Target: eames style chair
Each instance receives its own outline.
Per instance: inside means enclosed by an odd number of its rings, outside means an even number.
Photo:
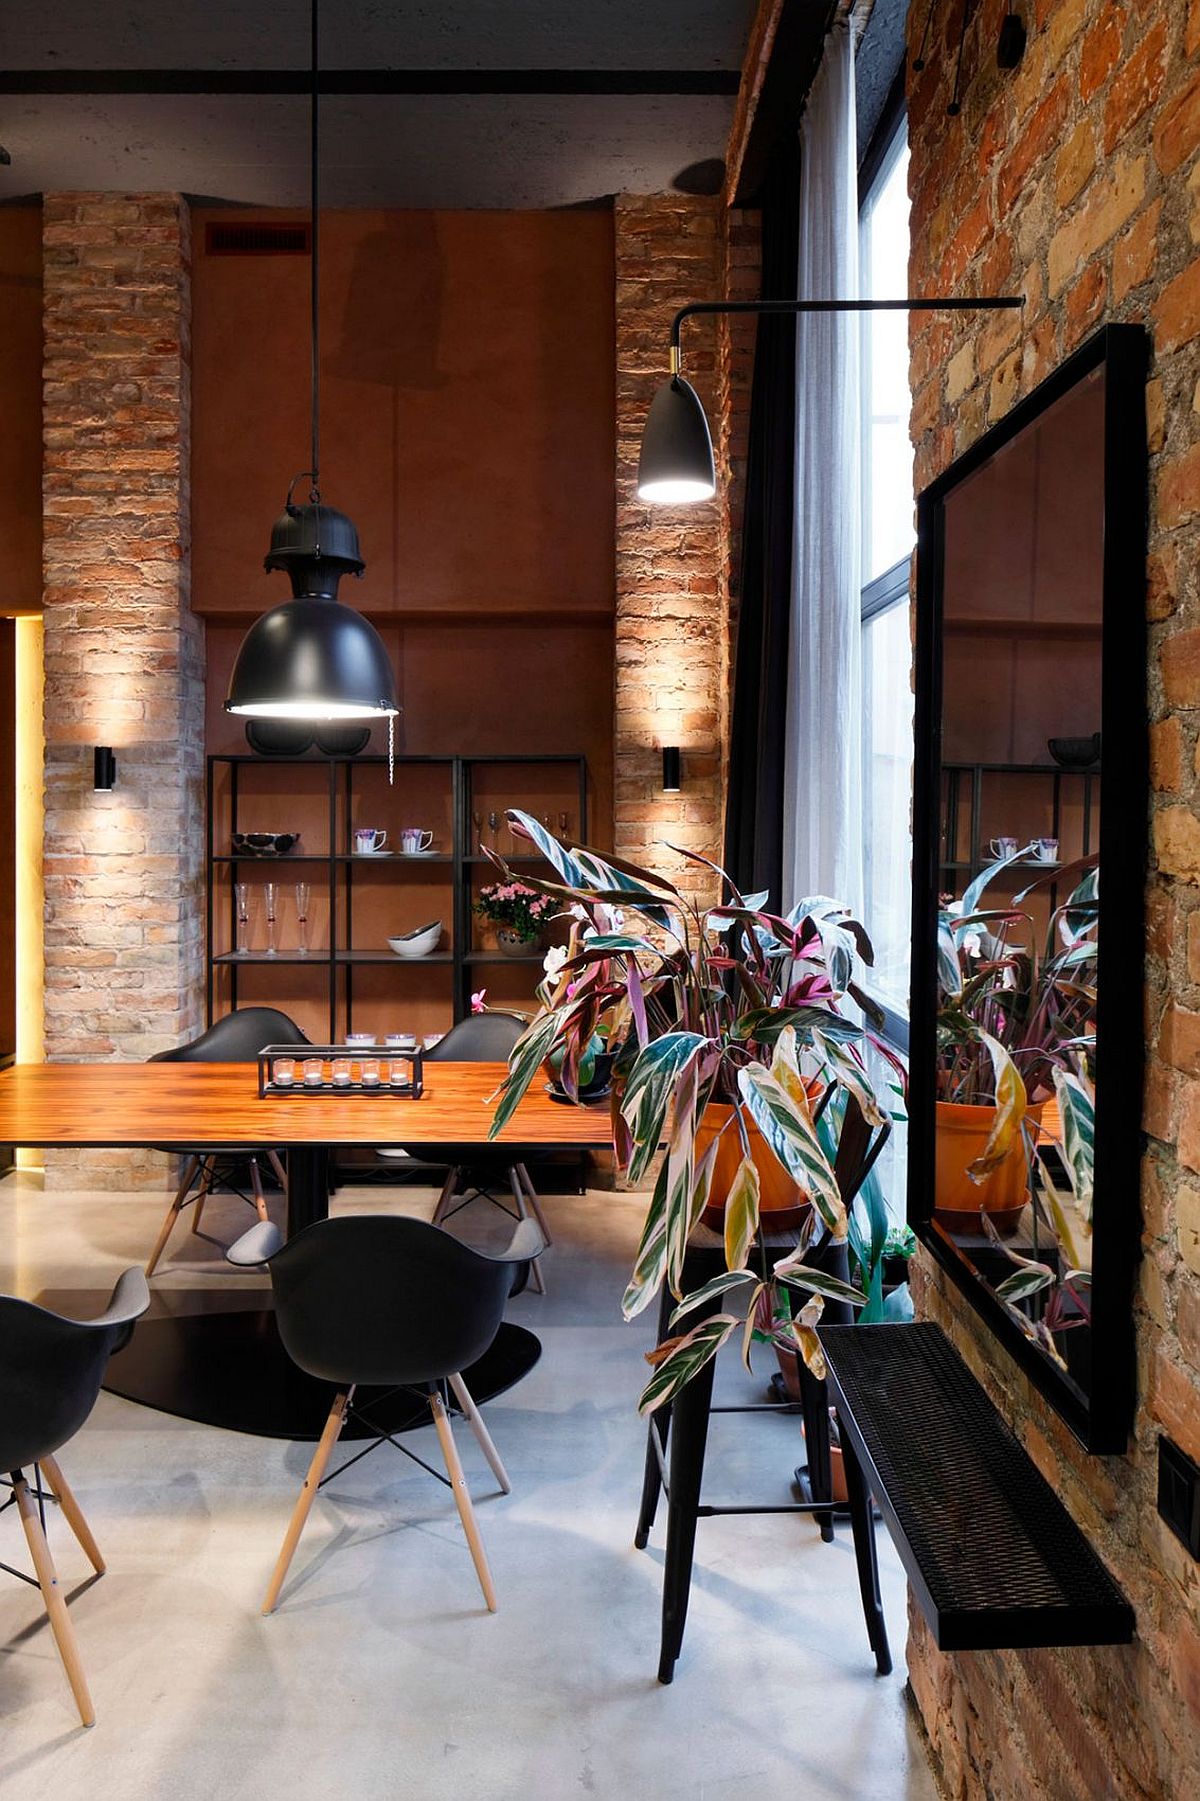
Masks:
[[[145,1268],[147,1278],[152,1276],[184,1207],[193,1204],[192,1233],[199,1233],[206,1198],[220,1186],[230,1188],[256,1210],[261,1222],[269,1219],[263,1191],[259,1155],[229,1154],[211,1147],[187,1150],[183,1178],[169,1206]],[[305,1045],[310,1042],[287,1015],[273,1008],[251,1007],[228,1014],[192,1042],[155,1055],[150,1061],[181,1062],[253,1062],[268,1044]],[[286,1196],[287,1180],[282,1161],[273,1149],[262,1152]],[[243,1170],[247,1174],[251,1191],[248,1196],[239,1185]]]
[[[40,1589],[60,1656],[84,1726],[92,1726],[95,1715],[74,1631],[45,1532],[46,1500],[56,1501],[97,1575],[105,1573],[104,1561],[77,1501],[59,1467],[55,1454],[86,1422],[94,1406],[110,1354],[127,1343],[136,1320],[150,1304],[144,1272],[132,1267],[119,1278],[105,1313],[89,1321],[75,1321],[13,1296],[0,1296],[0,1470],[7,1472],[10,1494],[0,1504],[0,1513],[15,1505],[22,1522],[36,1575],[35,1579],[0,1563],[0,1568]]]
[[[488,1185],[490,1179],[507,1183],[513,1198],[513,1213],[518,1222],[532,1215],[547,1247],[553,1242],[525,1162],[516,1160],[500,1145],[472,1149],[469,1164],[454,1160],[462,1155],[455,1146],[420,1146],[421,1161],[449,1166],[433,1216],[433,1224],[442,1225],[477,1198],[484,1197],[503,1207]],[[465,1017],[424,1055],[425,1062],[505,1062],[525,1027],[525,1021],[511,1014],[488,1012]],[[539,1262],[534,1262],[531,1274],[534,1290],[544,1294],[545,1285]]]
[[[273,1612],[316,1494],[327,1480],[326,1465],[349,1415],[366,1428],[374,1441],[350,1463],[387,1441],[421,1462],[351,1404],[359,1385],[411,1391],[429,1406],[448,1474],[431,1471],[451,1487],[487,1607],[496,1611],[495,1590],[450,1426],[447,1387],[470,1426],[503,1492],[510,1492],[509,1478],[462,1376],[494,1341],[510,1294],[518,1290],[543,1243],[532,1220],[520,1222],[504,1254],[492,1256],[474,1250],[426,1221],[397,1216],[351,1215],[315,1222],[284,1243],[274,1224],[254,1226],[227,1252],[228,1261],[242,1267],[265,1263],[271,1276],[279,1334],[289,1356],[306,1374],[335,1386],[332,1406],[295,1507],[262,1606],[263,1615]]]

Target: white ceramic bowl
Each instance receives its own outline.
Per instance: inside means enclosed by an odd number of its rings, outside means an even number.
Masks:
[[[414,933],[405,936],[388,938],[389,946],[397,956],[410,959],[423,957],[432,953],[438,946],[442,932],[442,921],[436,921]]]

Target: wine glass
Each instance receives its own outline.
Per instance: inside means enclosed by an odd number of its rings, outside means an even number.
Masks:
[[[276,937],[277,899],[277,884],[269,882],[263,885],[263,889],[267,929],[266,955],[273,956],[279,954]]]
[[[235,952],[239,955],[247,955],[249,948],[249,883],[242,881],[234,884],[236,919]]]
[[[309,950],[308,939],[308,918],[311,889],[310,883],[296,883],[295,888],[295,896],[298,932],[298,955],[307,955]]]

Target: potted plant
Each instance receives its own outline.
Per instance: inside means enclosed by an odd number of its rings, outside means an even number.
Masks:
[[[671,1320],[684,1329],[652,1354],[656,1366],[640,1402],[644,1412],[671,1398],[740,1324],[747,1355],[759,1299],[776,1280],[791,1283],[810,1297],[791,1327],[794,1340],[820,1374],[815,1325],[826,1295],[883,1317],[882,1255],[887,1222],[844,1208],[832,1169],[839,1115],[851,1095],[871,1125],[883,1125],[886,1111],[867,1071],[864,1050],[873,1040],[903,1088],[903,1065],[873,1034],[878,1012],[855,978],[857,964],[873,957],[865,931],[838,902],[819,896],[800,901],[785,918],[765,911],[766,895],[741,896],[720,870],[729,899],[705,909],[663,877],[620,859],[562,843],[528,813],[509,811],[510,829],[546,857],[555,875],[534,885],[572,916],[571,938],[538,1013],[515,1046],[493,1119],[492,1136],[502,1128],[546,1059],[556,1055],[564,1091],[577,1097],[582,1063],[603,1025],[613,1057],[611,1111],[615,1160],[633,1186],[647,1178],[661,1145],[666,1142],[623,1307],[627,1319],[646,1308],[666,1282],[678,1303]],[[693,1225],[721,1198],[727,1272],[688,1297],[680,1291],[685,1250]],[[770,1271],[754,1272],[746,1260],[777,1181],[785,1208],[799,1217],[799,1248]],[[847,1284],[804,1261],[825,1238],[848,1243],[853,1280]],[[719,1313],[688,1329],[686,1317],[697,1304],[743,1286],[749,1290],[746,1316]],[[863,1012],[867,1025],[849,1017],[847,1001]],[[505,878],[510,873],[499,854],[490,853]]]
[[[495,926],[498,946],[504,955],[525,956],[540,943],[543,929],[556,909],[552,900],[527,883],[511,877],[506,880],[482,887],[473,909],[477,915]]]
[[[982,1214],[999,1233],[1014,1230],[1030,1198],[1031,1160],[1039,1138],[1052,1135],[1056,1096],[1064,1079],[1085,1073],[1089,1045],[1094,1045],[1096,930],[1098,918],[1098,871],[1095,857],[1036,879],[1005,905],[985,906],[984,895],[999,873],[1030,855],[1020,849],[986,867],[957,902],[944,902],[938,919],[938,978],[935,1218],[954,1232],[975,1228]],[[1068,900],[1053,910],[1040,953],[1033,919],[1023,904],[1038,887],[1080,877]]]

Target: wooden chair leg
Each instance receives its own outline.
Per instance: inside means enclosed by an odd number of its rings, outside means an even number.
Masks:
[[[200,1184],[195,1200],[191,1224],[191,1231],[194,1236],[200,1233],[206,1200],[212,1192],[217,1176],[216,1158],[201,1159],[200,1168]]]
[[[457,1182],[460,1171],[458,1166],[452,1166],[447,1173],[432,1219],[434,1225],[440,1224],[457,1192]]]
[[[508,1172],[511,1188],[514,1198],[518,1220],[524,1220],[528,1215],[528,1207],[526,1195],[515,1165],[510,1165]],[[531,1260],[530,1272],[535,1292],[542,1294],[546,1292],[544,1279],[540,1265],[540,1256]]]
[[[184,1204],[201,1163],[199,1157],[192,1157],[187,1164],[182,1182],[168,1208],[156,1241],[145,1268],[145,1274],[147,1278],[152,1276]]]
[[[268,1161],[283,1194],[286,1200],[287,1192],[287,1173],[282,1161],[277,1152],[269,1149],[266,1154]]]
[[[441,1395],[434,1389],[430,1394],[430,1406],[461,1521],[488,1610],[493,1613],[497,1611],[497,1601],[486,1554],[476,1521],[473,1507],[453,1437],[450,1422]]]
[[[449,1377],[450,1385],[461,1409],[503,1493],[511,1493],[511,1483],[502,1461],[480,1413],[461,1375],[456,1374]]]
[[[40,1465],[59,1504],[66,1520],[97,1574],[105,1574],[106,1564],[74,1494],[65,1479],[55,1458],[45,1455]]]
[[[260,1221],[264,1223],[269,1223],[269,1213],[266,1205],[257,1158],[253,1156],[249,1160],[249,1171],[255,1209]]]
[[[553,1238],[540,1205],[540,1199],[535,1189],[526,1166],[522,1163],[516,1166],[518,1175],[524,1186],[532,1213],[548,1246],[553,1245]]]
[[[274,1611],[283,1582],[309,1514],[330,1456],[344,1425],[346,1411],[354,1392],[353,1388],[337,1394],[311,1462],[289,1523],[261,1610],[264,1617]]]
[[[42,1526],[37,1507],[22,1471],[13,1471],[13,1492],[26,1536],[38,1581],[56,1643],[83,1725],[88,1728],[95,1723],[95,1714],[81,1660],[76,1638]]]

